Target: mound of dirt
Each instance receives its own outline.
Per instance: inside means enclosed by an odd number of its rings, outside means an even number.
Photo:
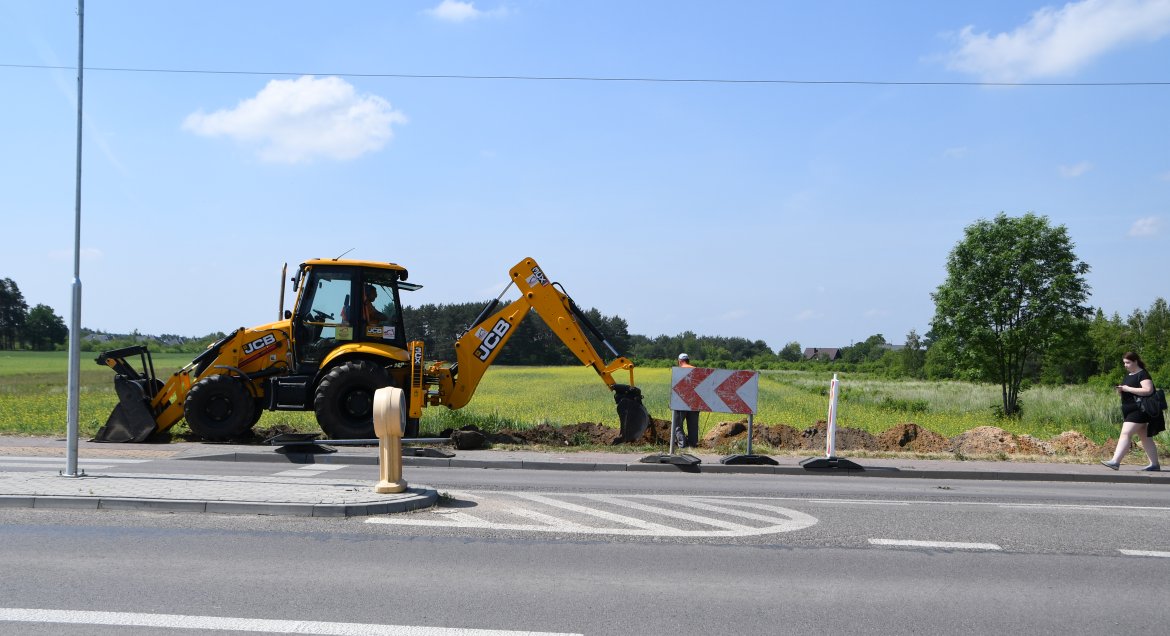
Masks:
[[[877,439],[881,450],[898,452],[903,451],[922,453],[945,453],[951,450],[951,441],[947,438],[938,433],[922,427],[914,423],[904,423],[888,429],[879,435]]]
[[[1101,454],[1101,447],[1081,433],[1074,431],[1065,431],[1050,440],[1049,444],[1056,454],[1087,456],[1096,456]]]
[[[790,426],[781,424],[777,425],[753,425],[753,444],[763,443],[777,450],[794,450],[803,448],[803,439],[800,432]],[[701,446],[707,448],[718,448],[745,442],[747,431],[747,420],[731,422],[722,422],[708,432],[700,441]]]
[[[492,443],[533,444],[556,446],[611,445],[620,443],[620,433],[617,429],[593,422],[582,422],[574,425],[558,426],[540,424],[529,429],[518,430],[510,429],[487,436]]]
[[[983,426],[972,429],[952,438],[953,450],[958,453],[968,455],[1022,454],[1041,455],[1053,454],[1050,448],[1045,448],[1047,444],[1027,435],[1017,436],[997,427]]]
[[[903,423],[886,430],[877,436],[863,430],[844,427],[837,428],[835,449],[847,451],[852,450],[927,453],[957,453],[965,455],[1061,455],[1096,456],[1113,449],[1099,446],[1079,432],[1067,431],[1049,440],[1041,440],[1028,435],[1015,435],[997,427],[985,426],[972,429],[950,439],[914,423]],[[593,421],[564,426],[542,424],[526,429],[507,429],[494,433],[484,433],[471,425],[460,431],[444,430],[440,437],[451,437],[461,449],[480,448],[482,443],[568,447],[575,446],[608,446],[622,444],[618,428]],[[776,451],[820,451],[826,448],[827,424],[819,420],[814,426],[801,430],[785,424],[755,424],[753,444],[765,444]],[[718,449],[745,443],[748,421],[744,420],[717,423],[700,441],[700,447]],[[665,445],[669,443],[670,421],[652,418],[643,436],[631,443],[638,445]]]
[[[876,437],[866,431],[845,427],[836,427],[835,448],[839,450],[868,450],[873,451],[880,450],[880,445]],[[816,450],[826,448],[827,428],[827,423],[823,421],[818,421],[815,426],[802,430],[801,435],[804,440],[803,448]]]

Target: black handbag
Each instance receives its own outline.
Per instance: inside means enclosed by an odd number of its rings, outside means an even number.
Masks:
[[[1142,411],[1151,417],[1158,417],[1162,411],[1167,410],[1167,403],[1163,389],[1155,389],[1152,393],[1146,396],[1137,397]]]

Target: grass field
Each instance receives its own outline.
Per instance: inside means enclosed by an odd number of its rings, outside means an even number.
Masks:
[[[837,424],[879,433],[900,423],[913,422],[949,437],[979,426],[996,426],[1016,434],[1027,434],[1046,439],[1066,430],[1077,430],[1100,444],[1116,437],[1120,417],[1116,394],[1080,386],[1032,388],[1022,394],[1026,414],[1019,420],[996,419],[993,408],[999,403],[999,387],[958,382],[890,381],[839,374],[842,389]],[[422,428],[425,433],[472,424],[486,430],[527,427],[542,423],[558,425],[593,421],[618,426],[612,394],[590,369],[579,367],[496,367],[488,371],[470,404],[457,412],[441,407],[424,410]],[[66,430],[68,359],[64,352],[0,352],[0,434],[35,435],[63,435]],[[786,424],[801,429],[827,417],[829,374],[798,371],[764,371],[760,376],[757,424]],[[92,354],[83,355],[81,367],[80,436],[92,436],[116,404],[111,369],[94,363]],[[654,418],[669,419],[670,369],[637,369],[635,379],[643,391],[645,404]],[[287,425],[302,431],[319,431],[311,412],[266,412],[257,426]],[[164,378],[190,360],[190,354],[153,354],[157,374]],[[730,414],[704,413],[701,418],[702,433],[721,422],[740,419]]]

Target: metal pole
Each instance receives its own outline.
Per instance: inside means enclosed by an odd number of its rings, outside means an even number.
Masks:
[[[82,170],[82,126],[84,27],[84,0],[78,0],[78,48],[76,152],[75,215],[74,257],[74,273],[72,283],[72,308],[69,341],[69,359],[67,441],[66,467],[62,475],[68,477],[78,477],[79,394],[80,352],[80,334],[82,285],[80,277],[81,178]]]
[[[754,416],[752,413],[748,413],[748,432],[747,447],[746,454],[750,456],[752,454],[752,450],[753,426]]]

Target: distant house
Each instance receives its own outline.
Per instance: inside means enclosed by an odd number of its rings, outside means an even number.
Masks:
[[[803,359],[807,360],[818,359],[823,359],[831,361],[840,359],[841,355],[839,348],[806,348],[803,352]]]

